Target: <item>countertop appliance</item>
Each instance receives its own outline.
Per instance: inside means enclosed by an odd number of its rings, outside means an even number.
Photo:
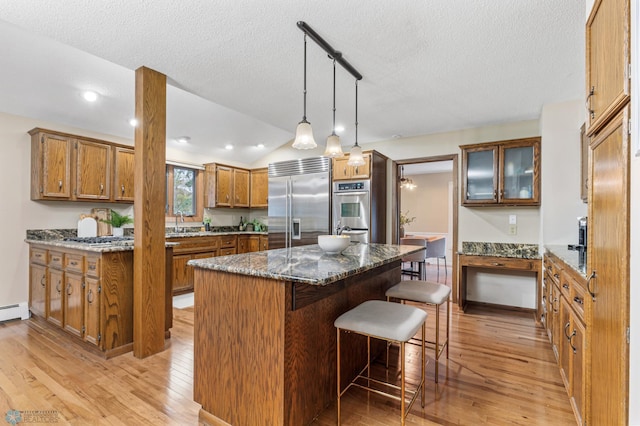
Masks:
[[[587,217],[578,217],[578,245],[568,245],[568,250],[574,250],[578,251],[579,257],[579,267],[586,265],[587,241]]]
[[[272,163],[268,167],[268,203],[269,249],[285,248],[312,244],[316,244],[318,235],[332,234],[330,227],[331,199],[331,159],[324,157],[302,159]]]
[[[336,234],[346,234],[351,236],[351,241],[366,243],[370,241],[371,200],[370,193],[370,180],[360,180],[358,181],[345,181],[335,182],[333,188],[333,221],[332,225]]]

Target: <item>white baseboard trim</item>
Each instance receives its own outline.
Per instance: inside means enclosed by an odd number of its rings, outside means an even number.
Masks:
[[[21,303],[0,307],[0,322],[6,321],[19,318],[22,320],[28,319],[30,315],[27,302],[21,302]]]

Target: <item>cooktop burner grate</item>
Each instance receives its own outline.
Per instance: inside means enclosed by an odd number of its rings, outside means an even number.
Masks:
[[[65,238],[64,241],[76,242],[88,244],[105,244],[117,242],[128,241],[132,241],[134,237],[104,236],[102,237],[75,237]]]

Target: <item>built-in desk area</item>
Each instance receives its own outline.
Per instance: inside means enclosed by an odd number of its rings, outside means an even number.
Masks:
[[[536,276],[536,317],[539,321],[542,311],[541,301],[542,277],[542,263],[538,245],[532,244],[492,243],[470,242],[462,242],[462,249],[458,254],[458,272],[460,293],[459,306],[464,312],[467,306],[467,268],[481,268],[524,271],[533,272]]]

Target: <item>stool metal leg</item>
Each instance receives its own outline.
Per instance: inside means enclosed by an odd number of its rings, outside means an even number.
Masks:
[[[421,405],[424,409],[425,405],[425,365],[426,355],[425,351],[426,329],[426,321],[422,326],[422,343],[421,352],[422,350],[421,357],[421,372],[422,394],[422,398]]]
[[[405,409],[405,365],[404,367],[405,359],[405,342],[401,342],[400,344],[401,358],[400,362],[401,374],[401,426],[405,426],[405,416],[406,418]]]
[[[341,388],[340,384],[341,380],[340,370],[340,330],[341,329],[337,328],[337,425],[340,426],[341,424]]]
[[[435,348],[435,382],[438,383],[438,377],[440,348],[439,341],[439,315],[440,305],[436,305],[436,325]]]
[[[447,304],[447,317],[446,322],[447,320],[446,333],[446,358],[449,359],[449,349],[450,325],[450,317],[451,319],[450,310],[450,298],[448,298],[446,302]]]

